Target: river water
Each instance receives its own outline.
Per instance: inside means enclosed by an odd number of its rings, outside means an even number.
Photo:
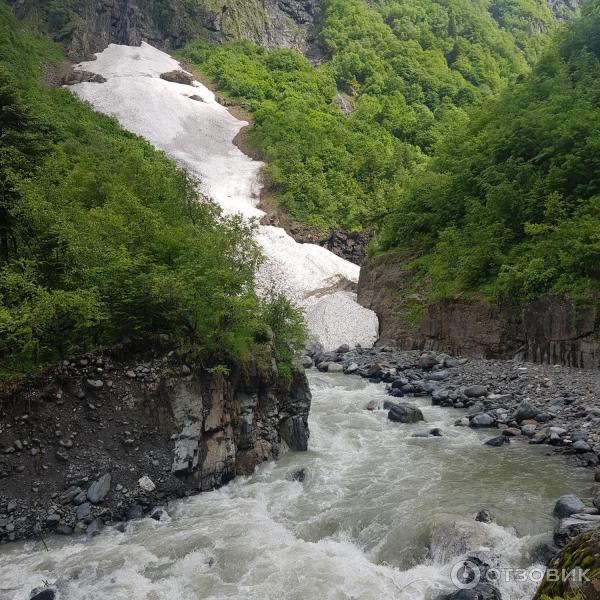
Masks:
[[[386,410],[367,411],[366,404],[374,399],[380,406],[386,397],[384,386],[341,374],[308,373],[313,396],[310,448],[307,453],[287,453],[279,462],[263,464],[252,477],[236,479],[226,487],[171,504],[163,521],[144,520],[129,523],[124,534],[109,528],[95,539],[54,537],[47,540],[49,552],[39,543],[17,543],[0,549],[0,592],[6,599],[27,598],[28,591],[46,581],[57,584],[61,600],[194,600],[199,599],[330,600],[426,600],[451,587],[450,572],[459,557],[469,550],[483,550],[509,567],[530,567],[532,550],[552,534],[552,504],[562,493],[584,493],[589,484],[589,473],[569,467],[561,458],[545,456],[546,448],[517,442],[499,449],[481,445],[492,434],[453,426],[461,411],[431,406],[429,399],[413,399],[423,410],[427,423],[405,425],[388,422]],[[511,581],[501,583],[504,600],[531,599],[536,583]],[[492,513],[497,523],[487,524],[476,522],[473,515],[483,507]],[[411,435],[437,426],[443,430],[443,437],[416,438]],[[291,479],[298,469],[306,470],[304,483]]]

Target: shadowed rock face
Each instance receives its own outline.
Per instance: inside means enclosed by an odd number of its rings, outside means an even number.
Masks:
[[[179,47],[200,34],[217,42],[233,39],[248,39],[267,47],[289,47],[308,54],[314,52],[313,27],[320,14],[322,0],[215,0],[198,0],[192,3],[181,0],[106,0],[100,3],[93,0],[76,0],[72,5],[72,10],[57,12],[48,0],[9,0],[19,18],[34,15],[41,16],[50,26],[53,37],[67,45],[70,57],[82,59],[102,50],[110,43],[137,45],[144,41],[159,47]]]
[[[592,303],[576,305],[567,298],[559,295],[547,296],[518,307],[504,300],[488,304],[480,300],[467,298],[452,299],[426,304],[426,292],[421,294],[416,290],[413,275],[405,266],[406,260],[391,254],[376,261],[368,260],[362,268],[358,286],[358,302],[375,311],[380,320],[380,344],[392,345],[405,350],[435,350],[482,358],[512,358],[516,356],[525,360],[589,368],[600,368],[600,335],[598,306]]]

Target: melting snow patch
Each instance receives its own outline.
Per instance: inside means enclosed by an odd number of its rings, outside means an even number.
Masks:
[[[219,204],[226,213],[238,212],[249,218],[263,216],[263,212],[257,208],[261,188],[260,175],[263,163],[249,158],[234,145],[233,139],[247,122],[237,119],[215,100],[214,94],[199,82],[194,81],[192,86],[166,81],[160,78],[161,73],[182,69],[175,59],[145,43],[138,47],[110,45],[92,61],[79,64],[76,69],[100,74],[108,80],[104,84],[80,83],[69,88],[80,98],[89,102],[96,110],[115,117],[124,128],[143,137],[201,180],[201,191]],[[276,288],[305,310],[307,326],[312,338],[326,349],[332,349],[343,343],[371,346],[378,337],[378,322],[375,313],[358,305],[353,292],[358,281],[359,267],[316,245],[297,243],[282,229],[262,225],[257,231],[257,238],[263,249],[266,259],[257,276],[258,289]],[[190,95],[199,96],[203,102],[190,100]]]

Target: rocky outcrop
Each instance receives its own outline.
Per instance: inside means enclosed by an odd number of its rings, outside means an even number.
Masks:
[[[217,42],[235,39],[248,39],[267,47],[290,47],[309,54],[315,50],[313,30],[320,13],[322,0],[201,0],[191,2],[180,0],[106,0],[99,2],[92,0],[77,0],[67,3],[31,0],[10,0],[18,17],[27,17],[47,23],[54,38],[66,44],[71,57],[81,59],[102,50],[110,43],[137,45],[144,41],[159,47],[179,47],[200,34]]]
[[[219,487],[238,475],[249,475],[259,463],[276,458],[288,450],[306,450],[309,435],[307,421],[311,397],[304,371],[300,365],[294,369],[291,381],[281,379],[272,366],[264,367],[251,358],[228,372],[211,372],[185,364],[172,354],[148,353],[134,358],[126,355],[90,356],[66,364],[46,376],[4,390],[0,398],[0,540],[9,541],[43,533],[97,532],[103,524],[154,514],[153,509],[171,499]]]
[[[362,305],[375,311],[380,321],[380,344],[392,345],[405,350],[441,350],[454,354],[486,358],[511,358],[515,356],[530,361],[591,368],[600,368],[600,314],[598,302],[576,303],[561,295],[548,296],[516,307],[506,299],[490,303],[474,298],[456,298],[427,303],[427,291],[419,292],[413,272],[405,266],[410,263],[405,257],[392,253],[384,256],[368,260],[362,267],[358,287],[358,300]]]
[[[263,198],[259,207],[267,213],[259,222],[263,225],[270,225],[283,228],[296,242],[315,244],[323,247],[338,256],[355,264],[362,265],[366,257],[367,247],[372,238],[372,233],[365,231],[350,232],[342,228],[320,228],[294,221],[285,213],[281,210],[272,206],[269,201]]]

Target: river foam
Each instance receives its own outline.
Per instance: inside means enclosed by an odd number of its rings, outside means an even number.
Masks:
[[[75,68],[103,75],[105,83],[85,82],[69,87],[78,97],[90,103],[94,109],[115,117],[124,128],[144,138],[167,154],[201,181],[199,190],[219,204],[225,213],[240,213],[249,218],[259,218],[265,214],[257,206],[260,194],[262,162],[253,160],[241,152],[232,141],[247,123],[234,117],[228,110],[217,102],[213,92],[196,80],[191,86],[162,80],[159,74],[182,69],[176,60],[146,43],[138,47],[111,44],[92,61],[81,63]],[[275,289],[283,292],[306,312],[309,333],[325,349],[333,349],[342,344],[370,346],[377,340],[378,322],[375,314],[357,303],[354,291],[359,277],[359,267],[316,245],[296,243],[283,229],[259,225],[256,236],[266,259],[257,276],[258,289]]]

